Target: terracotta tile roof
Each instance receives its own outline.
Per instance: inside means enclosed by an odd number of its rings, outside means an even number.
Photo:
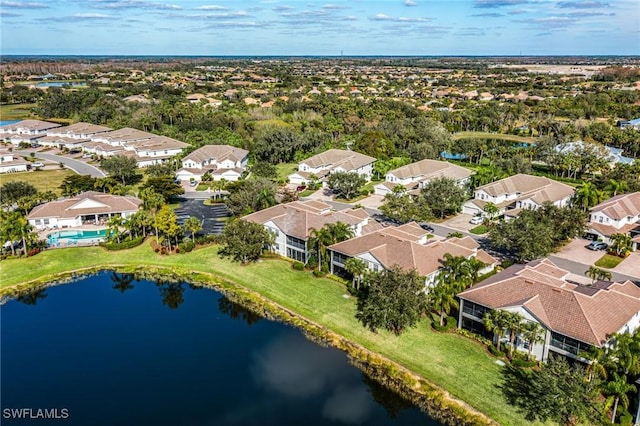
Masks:
[[[592,213],[602,212],[611,218],[618,220],[631,216],[636,216],[640,214],[640,192],[635,192],[633,193],[619,195],[609,199],[597,205],[591,209]]]
[[[319,230],[327,224],[341,222],[351,226],[365,221],[357,215],[349,214],[350,210],[340,211],[328,211],[324,206],[331,207],[326,204],[316,201],[311,202],[307,201],[298,201],[290,203],[282,204],[244,216],[243,219],[257,223],[264,224],[271,221],[285,234],[305,240],[309,237],[311,229]]]
[[[465,291],[457,295],[461,298],[493,309],[522,306],[534,315],[542,323],[551,330],[587,343],[599,346],[608,340],[608,336],[618,331],[632,318],[640,312],[640,289],[630,281],[623,283],[612,283],[598,282],[591,286],[584,286],[565,281],[568,272],[556,266],[550,261],[546,259],[523,265],[514,265]]]
[[[137,141],[130,141],[125,145],[132,147],[137,151],[149,151],[167,149],[183,149],[190,146],[190,145],[184,142],[171,138],[164,136],[155,136],[148,139]]]
[[[599,223],[595,222],[589,222],[588,225],[591,230],[595,231],[600,234],[608,237],[616,233],[627,233],[634,229],[639,228],[640,230],[640,220],[639,222],[626,224],[618,228],[613,226]]]
[[[412,178],[412,180],[428,180],[443,177],[459,180],[465,179],[471,175],[472,171],[466,168],[444,161],[425,159],[420,161],[406,165],[388,172],[387,174],[392,174],[400,179]]]
[[[442,266],[442,260],[446,253],[456,256],[470,257],[475,255],[478,244],[469,238],[471,242],[476,243],[474,247],[464,239],[452,239],[441,241],[432,241],[425,244],[418,243],[419,236],[405,231],[417,230],[413,229],[416,225],[411,224],[403,230],[399,227],[390,227],[336,244],[328,248],[351,257],[360,256],[368,252],[374,257],[387,269],[396,265],[407,270],[415,270],[422,276],[426,276],[435,272]],[[489,264],[498,262],[484,251],[482,261]],[[425,231],[418,227],[424,235]]]
[[[110,142],[123,142],[146,139],[150,139],[157,136],[157,135],[132,128],[120,128],[122,129],[115,130],[108,132],[96,134],[92,135],[92,140],[104,140]]]
[[[375,158],[357,152],[337,149],[331,149],[300,162],[308,165],[313,168],[330,168],[332,169],[340,167],[347,171],[352,171],[371,163],[375,161]]]
[[[477,190],[482,190],[488,194],[495,197],[503,194],[517,194],[519,199],[531,199],[540,204],[546,201],[556,202],[574,193],[574,188],[563,183],[544,177],[522,174],[518,174],[513,176],[484,185],[478,187]]]
[[[71,198],[49,202],[35,207],[28,215],[28,219],[45,218],[74,218],[81,215],[94,214],[132,212],[137,211],[142,202],[140,199],[129,196],[119,196],[92,191],[88,191]]]

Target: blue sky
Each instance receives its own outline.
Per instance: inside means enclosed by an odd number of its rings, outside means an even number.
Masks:
[[[330,2],[310,0],[28,0],[0,0],[1,41],[0,52],[6,54],[175,55],[341,55],[453,55],[608,55],[640,55],[640,0],[438,0],[334,0]]]

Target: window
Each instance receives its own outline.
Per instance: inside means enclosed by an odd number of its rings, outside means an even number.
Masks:
[[[306,263],[306,256],[304,252],[288,247],[287,250],[287,257],[303,263]]]
[[[584,343],[572,338],[563,335],[558,333],[552,332],[551,337],[551,346],[565,351],[574,355],[578,355],[579,353],[589,351],[591,347],[591,345]]]
[[[304,240],[295,237],[289,236],[287,236],[286,241],[288,246],[289,246],[306,251],[306,244]]]
[[[338,263],[344,265],[349,257],[341,253],[333,251],[333,259],[334,263]]]
[[[465,300],[463,303],[463,313],[467,314],[474,317],[482,319],[486,313],[491,310],[490,309],[481,305]]]

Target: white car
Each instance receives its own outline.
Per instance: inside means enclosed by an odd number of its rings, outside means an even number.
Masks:
[[[484,222],[484,217],[480,216],[473,216],[469,223],[475,225],[480,224]]]
[[[35,162],[31,164],[33,165],[31,166],[36,167],[44,167],[44,164],[41,162]]]

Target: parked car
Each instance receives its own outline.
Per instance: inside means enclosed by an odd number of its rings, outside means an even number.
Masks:
[[[426,231],[432,233],[434,232],[434,228],[427,223],[420,223],[419,226]]]
[[[189,185],[192,187],[194,187],[198,185],[198,182],[194,180],[192,181],[190,181]]]
[[[31,166],[36,167],[44,167],[44,164],[41,162],[35,162],[31,164],[33,165]]]
[[[81,157],[85,159],[88,158],[92,158],[92,154],[88,153],[86,153]]]
[[[605,250],[608,248],[608,244],[605,243],[600,241],[594,241],[587,245],[587,247],[588,249],[593,250]]]
[[[484,217],[482,216],[473,216],[469,223],[475,225],[480,224],[484,222]]]

